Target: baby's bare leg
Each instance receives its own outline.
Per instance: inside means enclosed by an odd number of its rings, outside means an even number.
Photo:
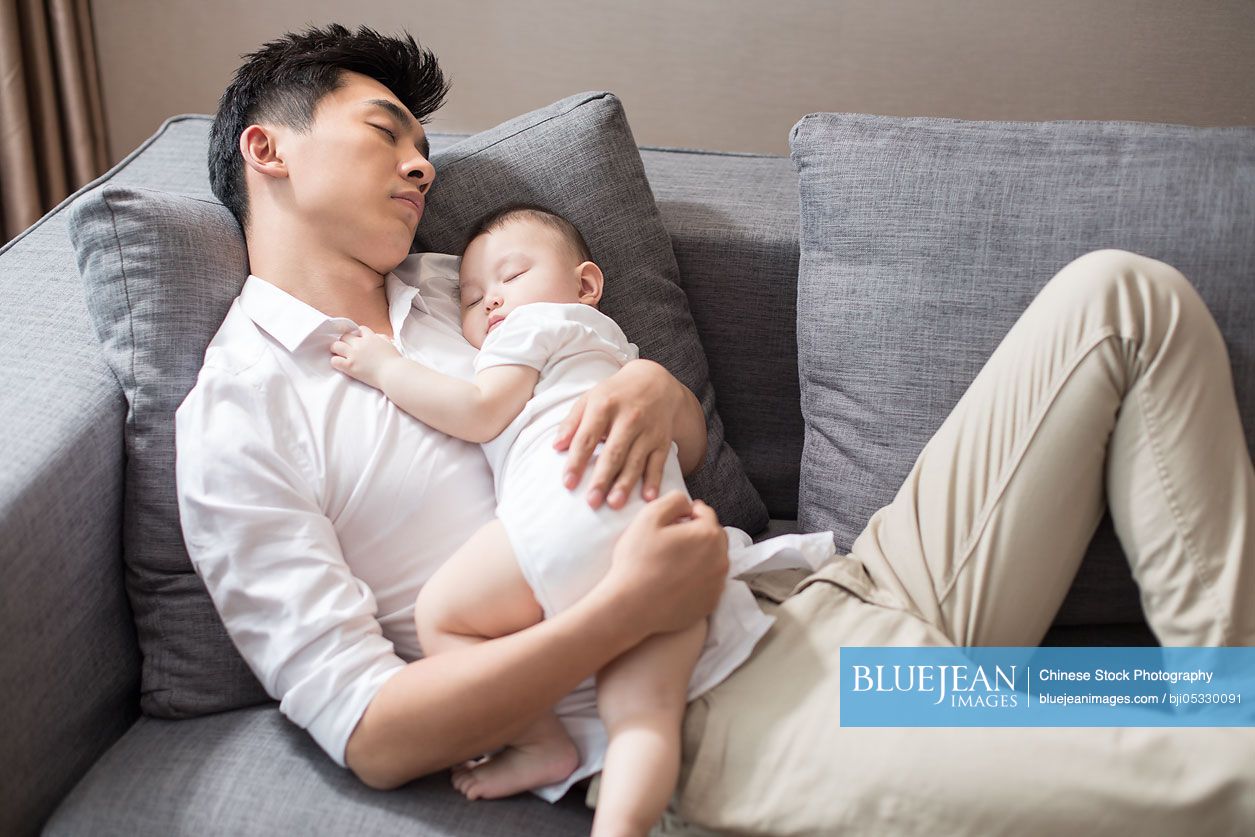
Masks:
[[[707,623],[704,619],[687,630],[652,636],[602,669],[597,676],[598,708],[609,734],[609,743],[602,774],[592,834],[596,837],[611,835],[645,835],[656,824],[674,790],[679,768],[681,723],[686,705],[689,681],[706,636]]]
[[[519,568],[512,548],[500,521],[494,520],[479,529],[439,568],[420,590],[415,607],[415,619],[419,642],[425,655],[434,655],[460,646],[514,633],[541,621],[543,614]]]
[[[502,524],[495,520],[478,530],[425,584],[417,597],[415,618],[419,642],[425,654],[434,655],[522,630],[540,621],[544,615],[522,575]],[[562,780],[579,764],[579,753],[553,712],[547,712],[528,727],[502,751],[481,764],[456,766],[453,770],[453,785],[470,799],[503,797]]]

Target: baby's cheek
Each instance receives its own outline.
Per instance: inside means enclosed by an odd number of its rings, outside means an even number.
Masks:
[[[481,348],[484,336],[481,329],[477,328],[476,324],[468,320],[464,320],[462,330],[464,338],[476,348]]]

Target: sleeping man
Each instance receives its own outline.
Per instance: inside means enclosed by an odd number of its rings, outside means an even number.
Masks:
[[[597,449],[586,501],[621,509],[633,491],[647,501],[616,543],[607,573],[572,606],[522,630],[427,657],[418,653],[412,605],[425,580],[495,513],[492,473],[479,447],[435,431],[327,363],[332,344],[361,327],[388,337],[408,357],[456,377],[471,378],[474,350],[425,297],[422,258],[408,255],[433,179],[422,123],[447,93],[436,59],[411,40],[332,27],[282,37],[249,56],[222,97],[211,137],[210,182],[245,231],[251,274],[207,352],[200,377],[176,416],[178,501],[188,550],[237,647],[284,714],[372,788],[389,788],[503,748],[589,677],[649,638],[688,629],[716,609],[728,569],[728,536],[710,509],[676,492],[657,498],[664,458],[674,442],[682,471],[690,474],[705,456],[705,418],[695,397],[654,362],[633,359],[579,400],[556,433],[568,484],[580,484]],[[1106,504],[1143,590],[1150,625],[1164,645],[1252,645],[1255,633],[1255,480],[1237,412],[1224,344],[1202,300],[1178,270],[1135,254],[1104,250],[1082,256],[1059,272],[1032,302],[922,453],[894,500],[874,515],[850,550],[802,578],[773,573],[750,581],[773,625],[742,666],[687,707],[682,730],[682,760],[668,828],[680,832],[911,834],[1216,832],[1255,827],[1255,737],[1250,729],[857,729],[838,726],[840,647],[1039,644]]]

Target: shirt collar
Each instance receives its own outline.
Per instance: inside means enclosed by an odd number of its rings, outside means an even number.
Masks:
[[[245,314],[259,327],[276,339],[290,352],[295,352],[313,333],[324,332],[336,335],[357,328],[357,324],[348,318],[330,316],[258,276],[250,273],[240,293],[240,304]],[[385,277],[385,292],[389,305],[389,319],[394,335],[399,335],[411,307],[429,313],[417,287],[409,285],[392,272]]]
[[[399,267],[397,271],[388,274],[385,278],[385,290],[389,303],[389,314],[395,328],[398,317],[403,320],[411,306],[425,313],[430,313],[420,291],[418,283],[406,281],[411,274],[407,271],[403,270]]]

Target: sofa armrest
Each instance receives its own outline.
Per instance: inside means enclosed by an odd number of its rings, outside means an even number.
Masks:
[[[0,737],[5,778],[0,784],[0,834],[33,834],[63,796],[138,716],[139,660],[120,556],[123,485],[125,400],[104,361],[85,309],[63,212],[56,212],[0,252],[0,413],[4,418],[3,466],[0,470],[0,669]]]

